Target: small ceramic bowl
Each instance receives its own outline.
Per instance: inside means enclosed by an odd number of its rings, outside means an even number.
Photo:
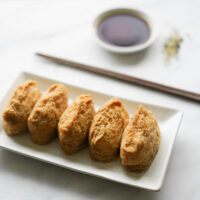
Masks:
[[[93,26],[95,38],[99,45],[108,50],[112,52],[124,54],[132,53],[140,51],[148,47],[153,43],[156,38],[157,34],[157,27],[153,19],[147,14],[142,11],[137,9],[123,8],[117,8],[106,11],[105,11],[99,15],[97,17],[94,22],[94,24]],[[112,44],[110,44],[104,41],[99,37],[98,32],[98,27],[101,22],[105,19],[113,15],[117,15],[115,14],[127,14],[135,16],[145,21],[149,27],[150,29],[150,35],[149,37],[144,43],[136,45],[128,46],[119,46]]]

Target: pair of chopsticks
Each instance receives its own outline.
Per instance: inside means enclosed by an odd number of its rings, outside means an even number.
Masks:
[[[53,56],[47,55],[40,53],[36,53],[36,55],[47,59],[56,63],[73,67],[79,69],[91,72],[98,74],[103,75],[120,80],[124,81],[141,86],[153,89],[182,97],[200,102],[200,94],[172,87],[153,82],[142,79],[135,77],[116,72],[87,65],[64,59],[55,57]]]

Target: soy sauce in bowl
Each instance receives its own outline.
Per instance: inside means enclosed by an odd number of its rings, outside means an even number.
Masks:
[[[139,51],[151,45],[154,40],[156,36],[156,27],[154,22],[151,17],[139,10],[124,8],[120,8],[118,9],[114,9],[106,11],[99,15],[96,19],[94,25],[95,31],[95,35],[98,42],[101,46],[108,50],[119,53],[130,53],[134,52]]]
[[[143,43],[147,41],[150,35],[150,29],[147,23],[142,19],[133,15],[127,14],[116,14],[106,18],[99,24],[98,29],[98,34],[99,38],[107,43],[118,46],[129,46],[138,45]]]

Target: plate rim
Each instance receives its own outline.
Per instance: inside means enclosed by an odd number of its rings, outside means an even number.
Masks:
[[[72,84],[67,82],[59,81],[58,79],[50,77],[51,76],[45,75],[40,75],[39,73],[35,72],[31,72],[24,70],[19,73],[17,77],[21,77],[19,76],[25,74],[29,75],[38,76],[36,77],[48,79],[51,81],[54,81],[55,83],[55,81],[66,84],[67,85],[74,87],[77,87],[81,89],[90,91],[92,92],[106,95],[110,97],[115,97],[129,101],[133,101],[136,102],[140,101],[141,104],[144,104],[156,107],[160,107],[161,108],[173,110],[177,112],[177,113],[180,112],[184,113],[183,111],[173,107],[171,107],[167,105],[167,106],[160,104],[149,103],[145,101],[141,100],[142,101],[138,100],[134,100],[129,98],[125,98],[119,95],[115,95],[115,96],[109,94],[105,92],[101,92],[91,89],[87,89],[86,87],[77,85],[76,84]]]

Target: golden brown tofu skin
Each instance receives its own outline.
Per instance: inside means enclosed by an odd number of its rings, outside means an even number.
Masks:
[[[160,140],[160,132],[159,127],[157,121],[151,112],[143,108],[142,105],[139,105],[134,116],[133,116],[131,120],[125,129],[122,138],[121,146],[120,151],[120,155],[122,162],[122,164],[127,170],[137,172],[141,172],[148,169],[152,162],[159,148]]]
[[[34,81],[28,80],[17,87],[13,94],[13,95],[9,101],[9,102],[3,113],[3,125],[4,129],[8,135],[17,135],[23,133],[27,131],[27,120],[35,104],[38,100],[40,98],[41,94],[40,90],[37,87],[37,83]]]
[[[82,95],[77,97],[76,97],[73,103],[65,110],[60,119],[59,122],[58,126],[59,138],[62,149],[67,153],[65,154],[70,154],[74,153],[83,148],[88,144],[88,134],[93,118],[95,114],[94,105],[92,97],[89,95]]]
[[[119,151],[122,134],[129,120],[129,116],[124,106],[120,100],[115,97],[113,97],[101,107],[95,116],[90,129],[89,138],[90,154],[93,159],[100,161],[110,161],[117,157]]]
[[[60,84],[54,84],[44,93],[38,102],[37,102],[28,119],[28,126],[30,133],[32,141],[37,144],[47,144],[49,143],[56,137],[57,133],[57,125],[60,117],[63,112],[66,108],[68,104],[68,96],[67,89],[64,85]]]

